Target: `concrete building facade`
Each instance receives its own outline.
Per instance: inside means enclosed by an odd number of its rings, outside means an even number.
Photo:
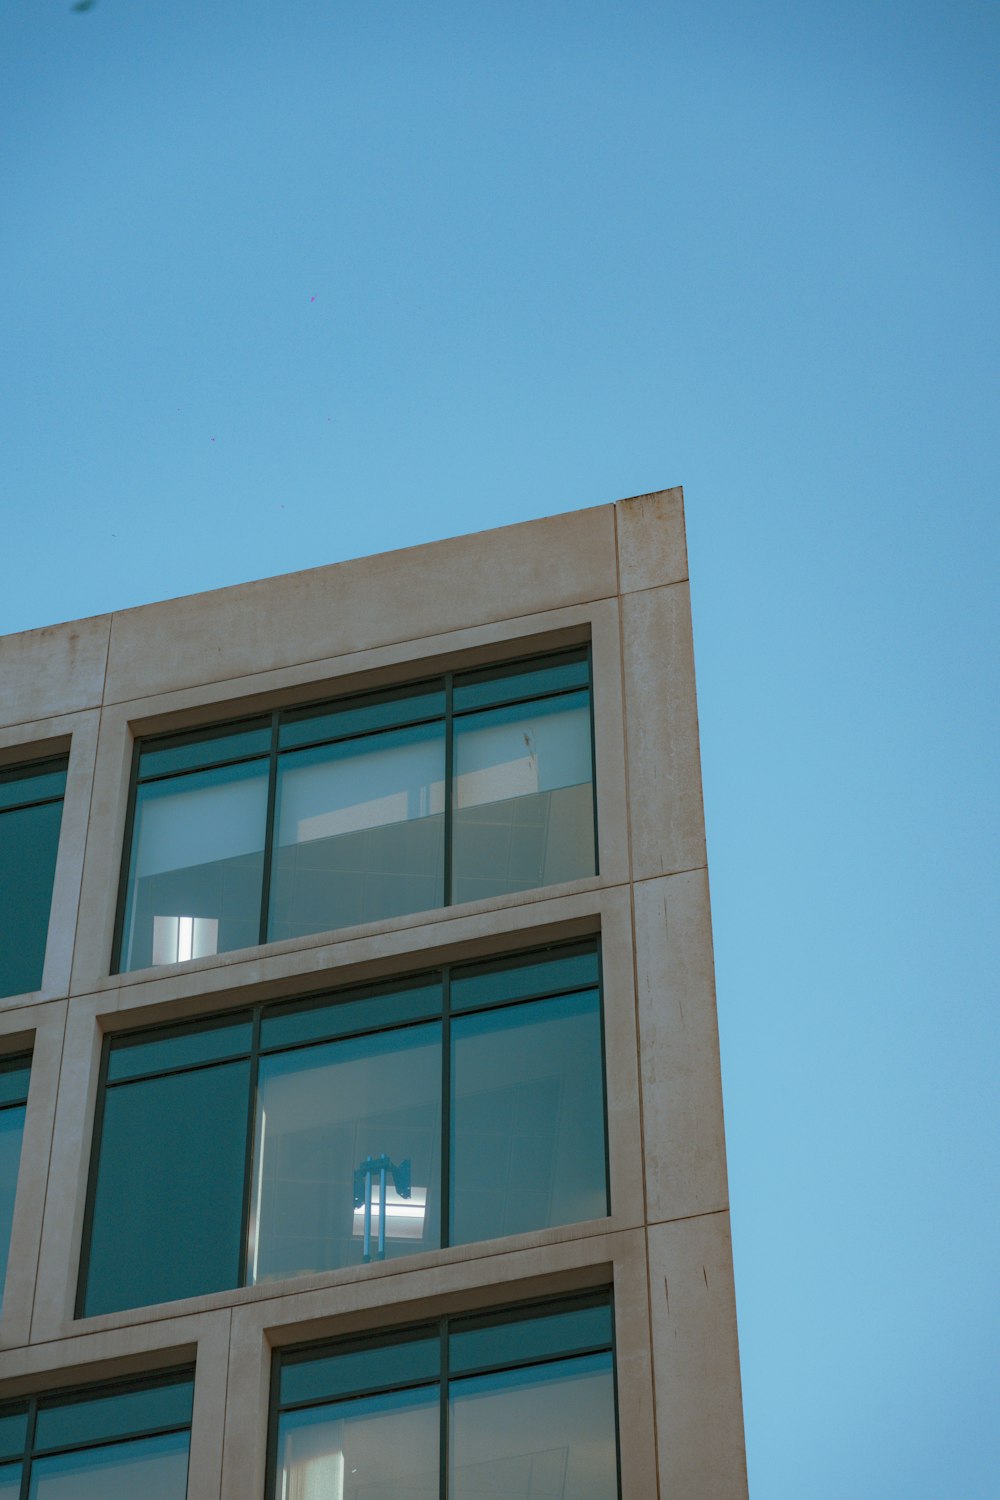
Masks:
[[[0,642],[0,1034],[0,1251],[7,1251],[0,1330],[0,1498],[63,1500],[142,1493],[146,1500],[406,1500],[440,1495],[532,1500],[738,1500],[746,1485],[682,494],[670,490],[570,514],[7,637]]]

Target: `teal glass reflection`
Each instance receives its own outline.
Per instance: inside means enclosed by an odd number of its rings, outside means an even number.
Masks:
[[[396,1257],[439,1246],[440,1227],[441,1027],[433,1023],[262,1057],[259,1069],[247,1279],[249,1283]],[[381,1197],[380,1163],[386,1167],[384,1219]]]
[[[600,1010],[596,991],[585,992],[455,1017],[452,1024],[451,1243],[460,1244],[606,1216],[607,1196]]]
[[[598,1296],[595,1300],[542,1311],[523,1310],[513,1315],[499,1316],[495,1313],[454,1320],[449,1328],[449,1367],[452,1375],[579,1352],[595,1351],[612,1345],[612,1325],[610,1303],[606,1296]]]
[[[132,1433],[190,1425],[193,1406],[193,1381],[187,1379],[115,1390],[111,1393],[67,1400],[54,1400],[40,1404],[36,1418],[34,1444],[36,1450],[63,1448],[127,1436]]]
[[[453,1380],[450,1385],[450,1436],[448,1500],[533,1500],[537,1497],[556,1497],[560,1500],[612,1500],[619,1495],[612,1359],[610,1352],[543,1365]]]
[[[26,1105],[8,1107],[0,1110],[0,1307],[2,1307],[4,1289],[26,1111]]]
[[[452,1010],[466,1009],[573,989],[580,989],[596,986],[599,980],[597,945],[591,942],[587,945],[505,962],[494,961],[458,967],[452,970],[450,997]]]
[[[120,968],[124,971],[181,962],[258,944],[260,936],[260,915],[267,794],[267,762],[254,761],[138,785],[136,791],[135,816]]]
[[[503,707],[457,718],[454,727],[452,902],[460,903],[577,879],[596,873],[590,705],[589,691],[546,700]]]
[[[278,1432],[278,1471],[276,1495],[304,1500],[415,1500],[439,1500],[439,1387],[433,1387],[383,1394],[282,1414]]]
[[[107,1090],[92,1219],[84,1307],[87,1316],[230,1288],[238,1284],[250,1062],[241,1060],[112,1087]]]
[[[35,1458],[32,1463],[28,1500],[140,1500],[185,1500],[187,1485],[189,1433],[185,1431],[155,1436],[72,1452]]]
[[[19,1500],[21,1487],[22,1466],[19,1462],[14,1464],[0,1464],[0,1500]]]
[[[0,811],[0,997],[28,992],[41,988],[63,805],[61,800],[28,807],[16,807]]]
[[[438,722],[283,754],[279,762],[277,802],[268,935],[271,940],[287,939],[438,907],[443,901],[445,731]]]

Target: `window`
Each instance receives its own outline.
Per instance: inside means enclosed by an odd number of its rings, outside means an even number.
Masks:
[[[0,1405],[0,1500],[136,1500],[183,1500],[187,1492],[188,1453],[194,1382],[190,1371],[175,1376],[84,1388],[79,1391]]]
[[[30,1054],[0,1058],[0,1308],[2,1305],[26,1111],[31,1061]]]
[[[382,692],[288,710],[202,731],[145,739],[137,747],[125,876],[115,947],[118,968],[135,970],[574,879],[596,872],[589,651],[581,649],[500,668],[452,674],[394,692]]]
[[[68,761],[64,756],[0,770],[0,997],[23,993],[41,988]]]
[[[604,1216],[608,1212],[602,1027],[598,945],[592,940],[484,963],[457,965],[385,985],[364,987],[111,1038],[106,1042],[80,1283],[79,1315],[90,1315]]]
[[[605,1293],[469,1317],[465,1316],[332,1345],[278,1354],[275,1363],[276,1397],[267,1500],[380,1500],[404,1496],[414,1500],[608,1500],[619,1495],[613,1350],[612,1308]]]

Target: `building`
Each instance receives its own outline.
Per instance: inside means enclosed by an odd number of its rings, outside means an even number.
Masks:
[[[266,1500],[655,1500],[735,1500],[746,1491],[682,499],[675,489],[570,514],[8,637],[0,643],[0,1246],[6,1261],[0,1340],[0,1500]]]

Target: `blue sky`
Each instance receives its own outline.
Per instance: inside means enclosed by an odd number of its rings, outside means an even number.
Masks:
[[[314,0],[99,0],[84,14],[59,0],[0,0],[0,245],[2,326],[0,631],[11,631],[682,484],[687,498],[751,1490],[754,1500],[980,1500],[1000,1493],[996,1438],[996,983],[986,957],[996,927],[997,203],[999,9],[996,3],[556,0],[351,4]]]

